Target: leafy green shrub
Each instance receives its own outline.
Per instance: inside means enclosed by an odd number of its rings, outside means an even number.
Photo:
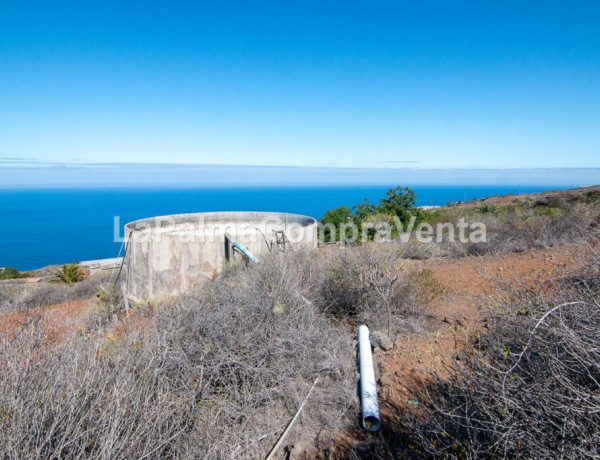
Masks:
[[[345,239],[345,238],[351,236],[347,234],[341,235],[341,226],[352,221],[352,212],[346,205],[338,208],[328,210],[320,222],[322,226],[323,230],[322,234],[323,242],[329,243]]]
[[[366,199],[360,204],[354,205],[351,210],[345,206],[327,211],[320,223],[323,227],[320,236],[325,243],[339,241],[351,237],[348,228],[346,234],[341,235],[341,225],[348,223],[354,223],[358,232],[355,237],[371,241],[375,238],[377,232],[374,228],[367,229],[368,235],[361,235],[363,223],[371,223],[376,225],[380,222],[387,222],[393,230],[393,237],[398,235],[396,220],[405,228],[414,216],[417,224],[424,220],[428,216],[424,211],[416,207],[416,200],[414,191],[407,187],[397,187],[388,190],[385,197],[381,198],[379,205],[371,203]]]
[[[398,237],[400,233],[399,229],[398,229],[393,215],[377,212],[379,213],[372,214],[365,218],[362,222],[366,234],[362,237],[368,241],[385,241],[388,239],[394,239]]]
[[[595,190],[593,191],[587,192],[585,198],[585,202],[589,204],[595,204],[600,202],[600,192],[599,190]]]
[[[396,187],[396,188],[388,190],[385,197],[380,200],[380,205],[378,211],[384,214],[388,214],[393,216],[397,216],[402,224],[404,225],[408,224],[412,216],[417,216],[417,222],[419,222],[423,216],[423,212],[418,208],[416,208],[416,197],[414,191],[407,187]]]
[[[538,207],[534,208],[534,214],[537,215],[546,215],[552,217],[559,216],[563,216],[567,214],[567,212],[564,208],[549,206],[544,206],[542,207]]]
[[[18,270],[12,267],[7,267],[5,268],[0,270],[0,279],[4,280],[25,278],[29,277],[29,274],[25,272],[21,272]]]

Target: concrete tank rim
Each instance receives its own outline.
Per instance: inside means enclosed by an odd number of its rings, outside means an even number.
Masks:
[[[125,230],[132,233],[136,232],[146,232],[157,229],[152,227],[134,228],[143,223],[148,223],[155,222],[162,219],[174,219],[179,221],[175,223],[190,223],[199,216],[209,216],[214,217],[218,216],[229,217],[236,215],[241,217],[239,221],[248,220],[243,218],[244,216],[255,215],[259,215],[263,218],[271,216],[282,218],[282,223],[285,219],[292,218],[291,223],[300,224],[305,228],[310,227],[317,224],[317,220],[313,217],[302,214],[289,213],[283,212],[259,211],[211,211],[209,212],[183,213],[148,217],[135,220],[125,224]]]

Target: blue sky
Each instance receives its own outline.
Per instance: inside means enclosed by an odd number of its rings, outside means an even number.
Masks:
[[[111,163],[159,163],[400,169],[599,168],[600,158],[600,3],[593,1],[351,1],[252,2],[4,2],[0,8],[0,167]]]

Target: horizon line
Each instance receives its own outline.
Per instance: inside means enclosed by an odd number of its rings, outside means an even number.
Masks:
[[[397,167],[367,166],[334,166],[312,165],[279,165],[208,163],[184,163],[160,162],[58,162],[30,159],[21,159],[6,157],[0,157],[0,169],[47,169],[80,168],[84,169],[96,167],[100,168],[105,167],[153,167],[177,166],[187,167],[191,166],[198,167],[233,168],[312,169],[341,170],[372,170],[395,171],[477,171],[528,171],[551,170],[600,170],[600,166],[558,166],[546,167],[542,166],[534,167],[495,167],[473,166],[436,167],[403,166]]]

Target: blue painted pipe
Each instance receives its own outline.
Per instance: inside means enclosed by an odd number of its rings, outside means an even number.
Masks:
[[[232,242],[232,246],[241,252],[247,259],[253,263],[257,264],[259,263],[259,259],[252,254],[248,249],[236,242]]]

